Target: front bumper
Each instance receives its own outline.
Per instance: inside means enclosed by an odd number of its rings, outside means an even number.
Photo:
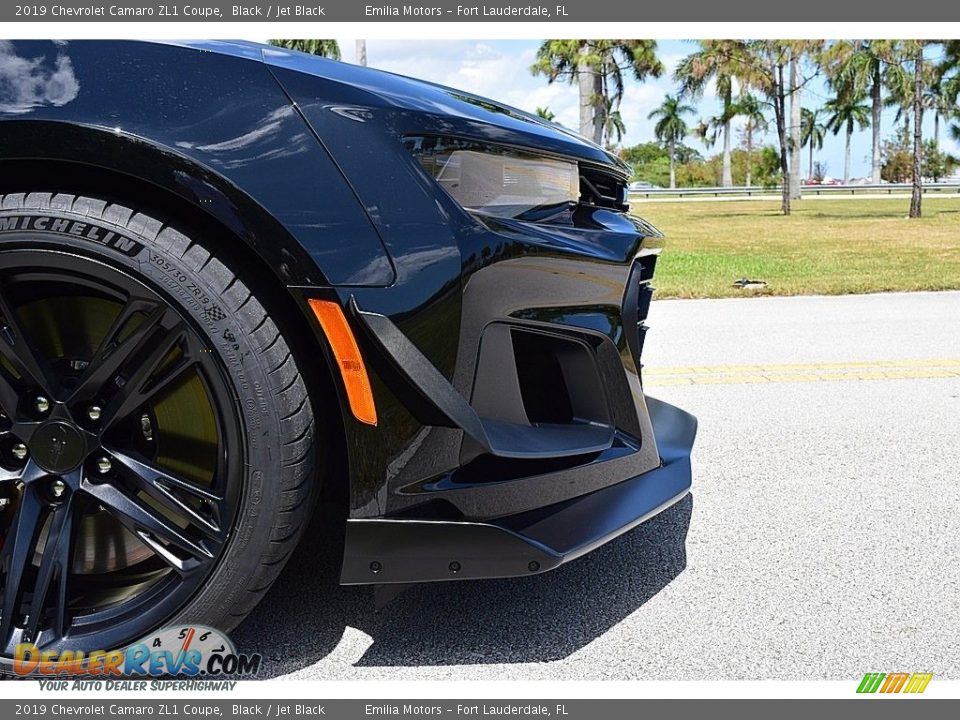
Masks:
[[[680,409],[648,397],[647,405],[662,463],[659,468],[621,481],[591,493],[545,507],[484,522],[395,519],[349,519],[347,524],[345,554],[341,578],[342,584],[390,584],[522,576],[546,572],[583,555],[640,524],[684,498],[691,486],[690,456],[696,432],[696,418]]]

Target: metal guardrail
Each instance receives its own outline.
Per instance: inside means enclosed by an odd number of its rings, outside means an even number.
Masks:
[[[778,195],[782,192],[780,187],[767,188],[758,186],[739,187],[695,187],[670,189],[666,188],[651,188],[634,191],[630,191],[629,196],[635,198],[667,197],[726,196],[742,196],[747,197],[767,195]],[[801,194],[808,195],[847,194],[852,195],[872,193],[889,194],[907,192],[911,192],[913,186],[909,183],[886,183],[888,184],[826,185],[803,185]],[[928,183],[923,185],[924,194],[937,193],[960,193],[960,183]]]

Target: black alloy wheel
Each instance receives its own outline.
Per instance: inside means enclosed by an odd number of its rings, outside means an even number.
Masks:
[[[156,260],[149,232],[136,239],[144,245],[139,262],[119,262],[69,240],[42,233],[32,235],[0,233],[0,600],[0,656],[10,658],[19,643],[33,643],[44,649],[117,649],[176,618],[212,624],[226,631],[242,619],[279,571],[274,556],[298,537],[297,526],[278,543],[271,532],[278,519],[301,521],[309,505],[312,416],[290,423],[289,405],[310,413],[302,378],[277,371],[293,363],[288,349],[281,344],[282,365],[261,367],[252,361],[258,350],[252,331],[242,338],[249,346],[246,356],[238,339],[245,319],[211,290],[203,294],[218,301],[203,312],[160,285],[158,273],[142,272],[146,260]],[[274,390],[275,407],[266,408],[274,441],[252,441],[248,405],[220,338],[210,333],[224,326],[251,377]],[[281,494],[291,467],[296,468],[295,505],[288,508],[278,496],[275,517],[247,517],[244,506]],[[194,270],[187,276],[168,249],[166,261],[185,287],[211,280]],[[233,553],[258,566],[222,568],[224,555]],[[301,397],[288,398],[279,391],[296,386]],[[283,340],[272,323],[271,348]],[[207,260],[211,272],[226,270],[219,262]],[[269,363],[272,355],[260,347],[260,362]],[[236,584],[250,583],[238,602]],[[266,481],[271,470],[277,481],[272,491]],[[255,301],[248,291],[241,309]],[[238,521],[250,526],[238,533]]]

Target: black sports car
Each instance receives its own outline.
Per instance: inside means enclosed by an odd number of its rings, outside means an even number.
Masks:
[[[271,47],[242,43],[30,42],[0,42],[0,657],[25,641],[50,649],[118,647],[167,623],[190,620],[229,631],[252,609],[276,577],[314,510],[321,483],[344,487],[349,500],[341,581],[346,584],[388,584],[530,575],[557,568],[661,511],[688,493],[695,419],[643,394],[639,371],[661,234],[627,210],[627,167],[604,150],[543,119],[456,90]]]

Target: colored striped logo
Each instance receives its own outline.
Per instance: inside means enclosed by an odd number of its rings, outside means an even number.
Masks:
[[[887,694],[896,693],[918,694],[924,692],[932,677],[932,673],[866,673],[857,689],[856,693],[883,693]]]

